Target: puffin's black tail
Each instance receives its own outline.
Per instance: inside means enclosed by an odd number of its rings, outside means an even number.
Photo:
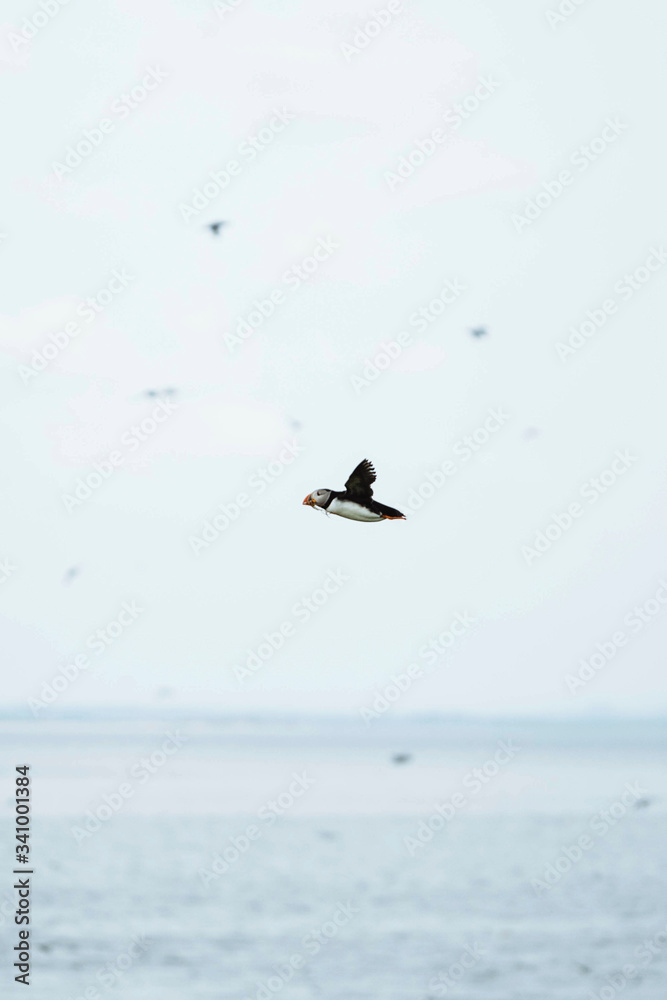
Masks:
[[[398,510],[377,502],[374,505],[378,513],[382,514],[386,519],[405,519],[405,515]]]

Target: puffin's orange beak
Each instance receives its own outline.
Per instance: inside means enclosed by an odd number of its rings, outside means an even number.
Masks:
[[[309,505],[314,506],[314,504],[311,498],[312,494],[308,494],[304,500],[302,505]]]

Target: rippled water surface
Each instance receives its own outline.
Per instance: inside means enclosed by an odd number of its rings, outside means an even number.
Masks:
[[[437,722],[368,727],[320,722],[244,723],[185,721],[3,723],[3,888],[0,893],[3,996],[16,993],[9,955],[15,940],[11,883],[11,767],[31,763],[33,805],[32,1000],[124,996],[127,1000],[266,999],[405,1000],[455,996],[469,1000],[606,1000],[612,988],[637,1000],[664,1000],[667,990],[667,797],[664,734],[659,725],[471,725]],[[396,764],[395,753],[412,755]]]

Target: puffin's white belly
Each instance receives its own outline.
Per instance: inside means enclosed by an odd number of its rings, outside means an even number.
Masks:
[[[382,515],[374,513],[362,506],[354,502],[334,498],[328,508],[328,512],[334,514],[358,521],[374,522],[383,520]]]

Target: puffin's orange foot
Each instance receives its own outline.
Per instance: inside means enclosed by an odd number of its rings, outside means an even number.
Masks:
[[[383,515],[383,519],[394,520],[401,519],[405,520],[406,518],[405,516],[395,517],[393,516]]]

